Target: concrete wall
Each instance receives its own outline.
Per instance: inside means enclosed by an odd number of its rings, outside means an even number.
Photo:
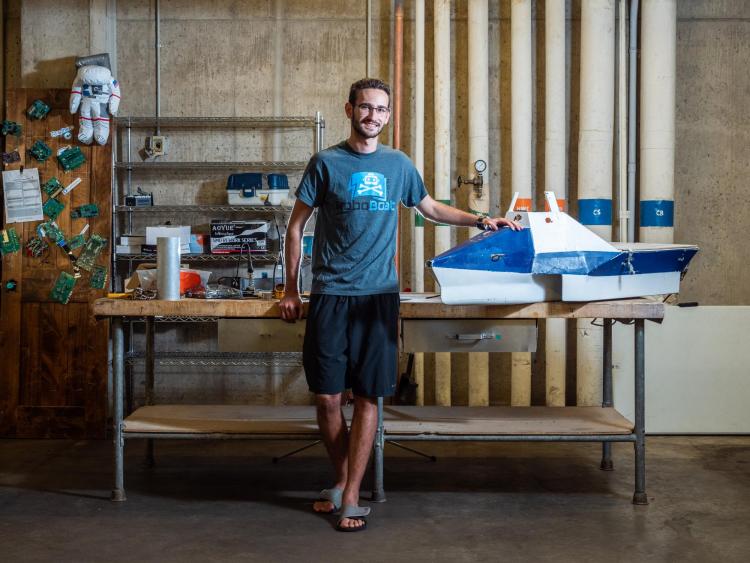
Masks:
[[[342,111],[349,83],[365,74],[365,1],[289,0],[216,0],[210,3],[184,0],[161,1],[162,115],[308,115],[321,110],[327,122],[326,140],[329,145],[345,137],[349,129]],[[750,305],[750,248],[740,239],[748,209],[744,184],[750,172],[747,105],[750,81],[746,63],[750,55],[750,4],[741,0],[707,1],[678,1],[676,201],[676,241],[697,243],[702,249],[685,279],[681,299],[716,305]],[[73,77],[73,59],[100,45],[94,24],[113,0],[77,0],[66,2],[64,12],[54,0],[12,0],[7,3],[6,75],[8,87],[69,87]],[[489,41],[490,149],[487,184],[491,189],[491,211],[501,213],[510,200],[510,3],[506,0],[490,1]],[[150,0],[119,0],[115,20],[118,75],[123,91],[121,115],[148,115],[154,112],[154,2]],[[173,140],[171,159],[307,158],[311,147],[310,137],[302,132],[283,137],[280,145],[271,135],[216,131]],[[452,148],[453,177],[467,172],[467,77],[466,0],[456,0],[452,6],[453,109]],[[168,178],[139,178],[138,184],[155,191],[158,202],[222,201],[224,176],[179,175]],[[569,7],[570,81],[569,177],[571,210],[575,214],[577,152],[580,0],[572,0]],[[544,2],[535,2],[536,55],[536,186],[544,186],[544,58]],[[391,1],[373,0],[373,74],[390,79]],[[405,3],[403,148],[408,154],[413,146],[413,5]],[[429,187],[433,176],[432,49],[432,3],[427,0],[425,179]],[[492,355],[491,402],[509,402],[508,360],[504,355]],[[267,389],[233,380],[221,383],[222,390],[203,398],[262,396]],[[466,403],[466,359],[455,355],[453,384],[454,404]],[[169,343],[185,339],[198,347],[210,348],[213,333],[206,327],[170,337]],[[408,229],[403,228],[401,265],[406,286],[411,276]],[[543,365],[536,359],[533,402],[543,401]],[[175,393],[187,398],[202,385],[198,374],[193,386],[184,381]],[[432,228],[427,224],[425,257],[433,254]],[[434,392],[427,377],[425,401],[430,402]],[[465,191],[455,194],[458,206],[466,206]],[[305,400],[304,386],[288,400]],[[456,229],[453,242],[462,241],[467,234]],[[299,377],[285,389],[300,387]]]

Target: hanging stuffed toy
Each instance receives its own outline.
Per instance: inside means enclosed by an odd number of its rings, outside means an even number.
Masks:
[[[120,89],[118,81],[114,79],[109,68],[109,58],[107,54],[79,58],[75,63],[79,68],[71,90],[70,103],[70,112],[75,113],[80,107],[79,130],[78,138],[81,143],[90,144],[94,138],[99,145],[105,145],[109,136],[110,122],[110,115],[116,115],[120,101]]]

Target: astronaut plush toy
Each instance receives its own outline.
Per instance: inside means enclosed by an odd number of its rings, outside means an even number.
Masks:
[[[85,144],[91,144],[93,138],[100,145],[106,144],[109,135],[110,123],[110,115],[116,115],[120,101],[120,89],[118,81],[114,79],[109,68],[109,57],[107,53],[79,58],[76,62],[78,70],[75,80],[72,86],[70,100],[70,112],[75,113],[80,107],[79,128],[78,140]]]

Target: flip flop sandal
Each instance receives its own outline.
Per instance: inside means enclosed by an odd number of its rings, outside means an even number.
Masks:
[[[362,507],[351,505],[343,505],[336,527],[336,530],[342,532],[357,532],[365,530],[367,526],[366,518],[364,518],[370,514],[370,507]],[[343,527],[341,524],[344,519],[349,519],[361,521],[362,525],[355,527]]]
[[[343,489],[333,488],[331,489],[324,489],[320,492],[319,497],[315,502],[331,502],[334,506],[333,510],[327,511],[314,511],[320,514],[333,514],[339,511],[341,507]]]

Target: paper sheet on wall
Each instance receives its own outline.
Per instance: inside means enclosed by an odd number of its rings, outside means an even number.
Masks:
[[[6,223],[36,221],[43,220],[42,201],[38,169],[24,169],[23,172],[16,170],[2,171],[4,193],[5,215]]]

